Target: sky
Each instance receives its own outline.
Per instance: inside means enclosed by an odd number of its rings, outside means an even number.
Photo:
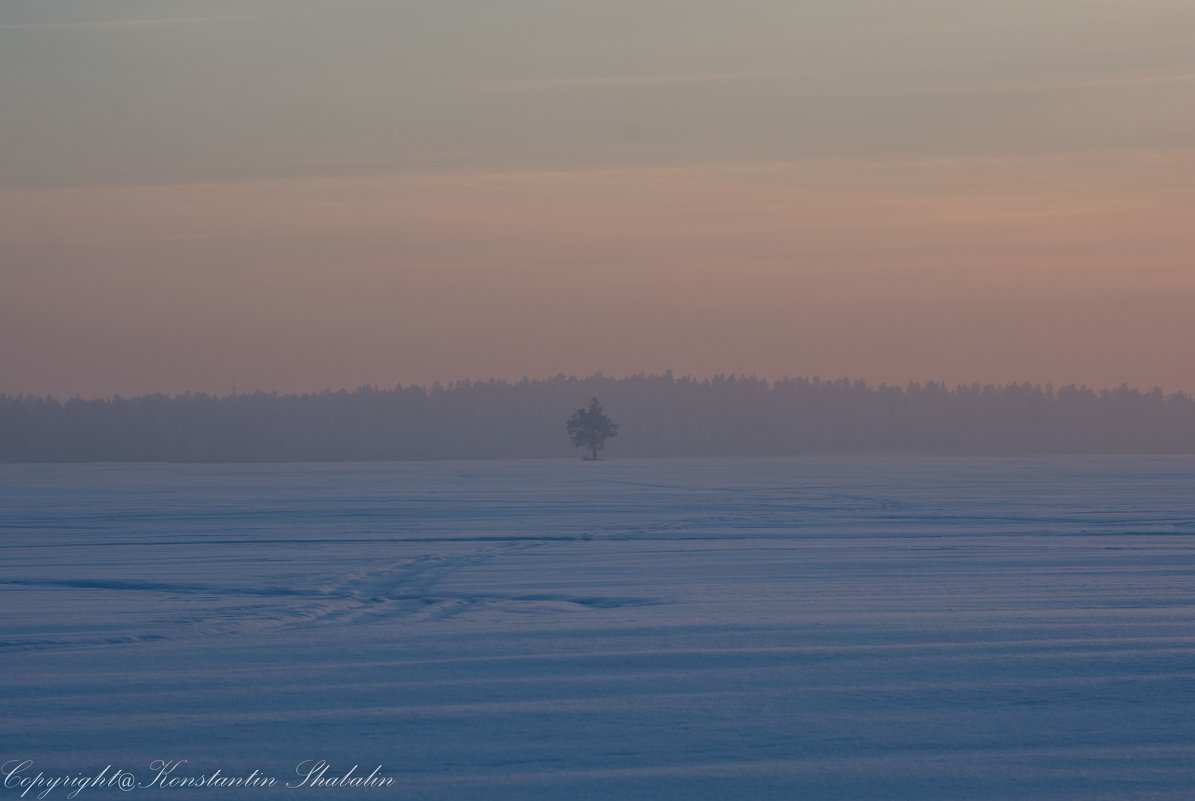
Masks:
[[[3,0],[0,16],[0,393],[92,397],[265,390],[282,392],[588,373],[855,377],[874,382],[1043,383],[1195,390],[1195,47],[1195,4],[1187,0],[584,0],[177,0]]]

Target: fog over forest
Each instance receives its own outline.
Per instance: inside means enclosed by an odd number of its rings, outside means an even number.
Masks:
[[[604,458],[772,456],[846,454],[1002,455],[1136,453],[1195,453],[1195,400],[1189,394],[1121,388],[1110,390],[1025,384],[947,387],[939,383],[872,386],[861,380],[784,379],[776,381],[732,375],[708,379],[676,378],[669,372],[662,375],[555,377],[540,380],[459,382],[447,386],[375,388],[309,394],[161,395],[93,400],[0,395],[0,462],[154,461],[185,462],[357,461],[579,457],[565,433],[568,416],[596,396],[621,431],[605,448]]]

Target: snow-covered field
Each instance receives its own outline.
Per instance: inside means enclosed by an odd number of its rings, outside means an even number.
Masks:
[[[0,798],[74,798],[701,799],[1189,799],[1195,797],[1195,459],[958,460],[560,461],[261,466],[99,465],[0,467]],[[103,787],[33,786],[40,780],[99,780]]]

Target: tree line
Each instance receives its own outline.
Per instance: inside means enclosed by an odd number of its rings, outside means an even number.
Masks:
[[[709,379],[677,378],[670,373],[613,378],[598,373],[585,379],[561,375],[543,380],[458,382],[449,385],[373,387],[305,394],[153,395],[92,400],[0,395],[0,462],[152,461],[184,462],[365,461],[440,459],[576,457],[564,427],[569,412],[596,395],[622,430],[609,447],[609,457],[715,457],[856,454],[993,455],[1140,453],[1195,453],[1195,399],[1184,393],[1144,392],[1124,386],[1113,390],[1021,384],[948,386],[933,382],[901,387],[842,379],[792,378],[770,381],[749,376],[721,375]]]

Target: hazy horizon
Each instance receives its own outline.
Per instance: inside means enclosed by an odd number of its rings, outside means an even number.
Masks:
[[[796,4],[775,0],[612,0],[592,4],[279,0],[73,3],[65,0],[13,0],[0,7],[0,395],[103,397],[259,390],[285,393],[573,373],[857,377],[872,383],[1043,384],[1194,392],[1195,201],[1194,4],[1170,0],[1118,4],[1085,0]]]
[[[1124,382],[1115,386],[1101,386],[1088,384],[1020,381],[1002,382],[985,381],[949,382],[936,379],[920,380],[913,379],[902,383],[869,380],[866,376],[829,375],[789,376],[768,376],[732,371],[703,375],[695,375],[666,369],[658,372],[642,371],[635,373],[616,374],[599,371],[586,375],[564,372],[549,375],[508,377],[494,376],[464,376],[454,379],[425,382],[398,382],[383,384],[365,382],[350,386],[323,386],[283,391],[259,387],[245,387],[236,379],[224,387],[213,390],[184,390],[177,392],[154,390],[135,394],[118,392],[106,395],[57,395],[53,393],[8,393],[0,391],[0,397],[14,398],[48,398],[60,402],[71,400],[96,401],[129,400],[159,396],[178,397],[189,395],[206,395],[219,398],[265,393],[284,397],[357,392],[364,390],[386,392],[398,389],[432,391],[438,388],[446,389],[463,385],[484,385],[494,383],[510,386],[526,383],[546,383],[561,378],[582,385],[595,381],[610,381],[618,383],[639,379],[658,380],[669,379],[697,384],[715,383],[721,380],[737,380],[758,381],[770,386],[791,382],[861,385],[871,390],[886,388],[897,389],[939,387],[949,392],[961,389],[999,389],[1029,387],[1050,394],[1062,389],[1075,389],[1099,394],[1125,390],[1141,394],[1161,392],[1164,397],[1183,397],[1195,394],[1179,389],[1172,390],[1159,385],[1135,386]]]

